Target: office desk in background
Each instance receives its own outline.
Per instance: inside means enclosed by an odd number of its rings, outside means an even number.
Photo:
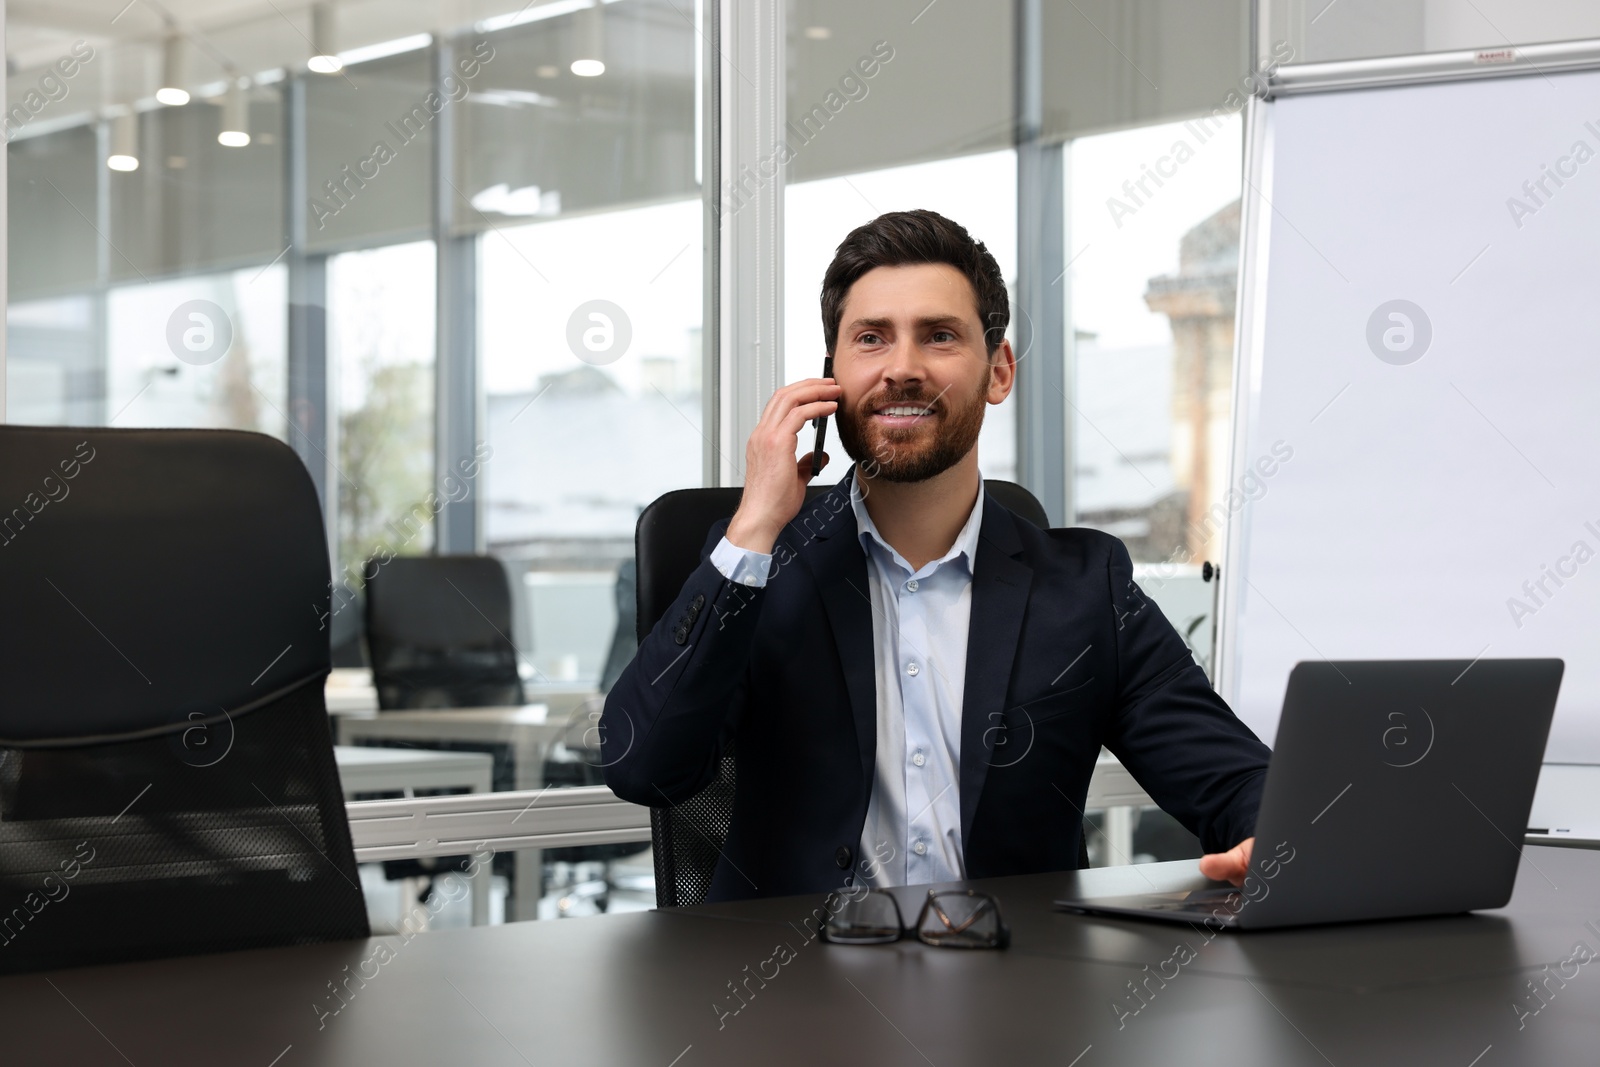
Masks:
[[[470,793],[486,793],[492,789],[493,757],[483,753],[347,746],[339,745],[334,748],[335,761],[340,775],[342,791],[347,801],[359,794],[400,792],[405,797],[412,797],[416,790],[460,789]],[[474,879],[471,884],[471,921],[473,925],[486,925],[489,920],[489,883],[487,879]],[[400,914],[408,914],[415,901],[408,895],[402,898]]]
[[[335,716],[338,744],[355,745],[370,741],[409,743],[425,747],[431,743],[450,742],[505,746],[511,758],[514,790],[539,790],[543,785],[543,762],[551,746],[568,732],[570,715],[552,718],[545,703],[512,707],[461,708],[352,713]],[[542,850],[517,849],[513,863],[513,890],[508,915],[520,920],[535,916],[542,886]]]
[[[1528,843],[1573,847],[1600,848],[1600,766],[1575,764],[1547,763],[1542,767],[1529,819]]]
[[[1213,937],[1179,926],[1088,917],[1055,911],[1050,900],[1070,890],[1095,895],[1201,885],[1192,861],[970,882],[997,895],[1015,934],[1007,952],[937,950],[914,942],[865,947],[830,946],[806,936],[819,896],[425,933],[407,943],[393,937],[0,978],[0,1023],[7,1063],[214,1063],[394,1067],[455,1062],[491,1067],[549,1063],[689,1067],[718,1064],[1055,1064],[1162,1064],[1282,1067],[1360,1064],[1592,1064],[1600,999],[1599,960],[1536,1000],[1526,983],[1546,979],[1580,942],[1600,950],[1600,852],[1527,848],[1511,906],[1498,913]],[[924,890],[898,890],[912,915]],[[354,974],[343,1003],[328,991]]]

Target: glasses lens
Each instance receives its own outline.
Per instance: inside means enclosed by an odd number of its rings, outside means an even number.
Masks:
[[[918,936],[926,944],[942,947],[988,948],[1003,947],[1008,939],[1008,933],[1001,919],[997,903],[990,896],[974,893],[950,892],[931,895],[920,917]]]
[[[827,907],[830,914],[823,929],[823,937],[830,942],[846,944],[876,944],[896,941],[902,936],[903,924],[895,899],[891,894],[877,891],[871,891],[860,895],[835,893],[828,898]]]

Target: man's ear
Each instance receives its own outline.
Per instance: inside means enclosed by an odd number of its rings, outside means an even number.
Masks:
[[[990,358],[990,374],[986,400],[990,404],[999,404],[1009,396],[1015,383],[1016,361],[1010,340],[1002,340]]]

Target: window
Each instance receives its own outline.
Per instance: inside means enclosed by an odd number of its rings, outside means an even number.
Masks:
[[[1222,530],[1206,516],[1227,489],[1234,303],[1237,283],[1242,146],[1238,116],[1150,126],[1074,140],[1070,145],[1068,212],[1072,262],[1070,320],[1074,329],[1076,374],[1074,440],[1077,521],[1115,534],[1127,543],[1136,562],[1188,562],[1220,557]]]
[[[486,546],[506,564],[524,609],[521,648],[531,684],[569,687],[600,682],[614,638],[632,645],[631,623],[620,634],[613,587],[632,561],[634,525],[642,508],[665,491],[700,484],[702,455],[701,208],[698,199],[498,229],[481,237],[482,294],[480,316],[489,457],[482,476]]]
[[[423,554],[433,547],[433,526],[417,517],[433,518],[426,497],[434,489],[435,247],[430,241],[339,254],[328,259],[328,352],[334,391],[334,487],[338,501],[338,561],[355,572],[382,547],[394,555]]]

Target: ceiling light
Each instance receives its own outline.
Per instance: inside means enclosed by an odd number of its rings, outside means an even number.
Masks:
[[[596,77],[602,75],[606,69],[602,57],[604,53],[604,30],[602,0],[594,0],[588,9],[578,13],[578,36],[580,41],[578,57],[569,65],[573,74],[582,77]]]
[[[137,147],[138,141],[137,114],[130,108],[124,113],[118,115],[111,120],[110,137],[110,150],[106,162],[110,169],[122,172],[130,172],[138,169]]]
[[[826,40],[831,38],[832,34],[831,29],[825,26],[810,26],[805,28],[804,33],[805,37],[812,40]]]
[[[222,102],[222,126],[217,138],[219,144],[226,147],[243,147],[249,145],[251,141],[249,129],[248,102],[236,78],[230,76],[228,85]]]
[[[334,42],[334,14],[332,4],[320,0],[312,5],[312,55],[308,62],[309,69],[314,72],[324,74],[338,73],[343,67],[343,61],[338,57]]]
[[[162,83],[155,95],[160,103],[170,106],[183,106],[189,102],[190,94],[184,86],[188,83],[188,42],[179,34],[173,31],[166,39],[163,50]]]

